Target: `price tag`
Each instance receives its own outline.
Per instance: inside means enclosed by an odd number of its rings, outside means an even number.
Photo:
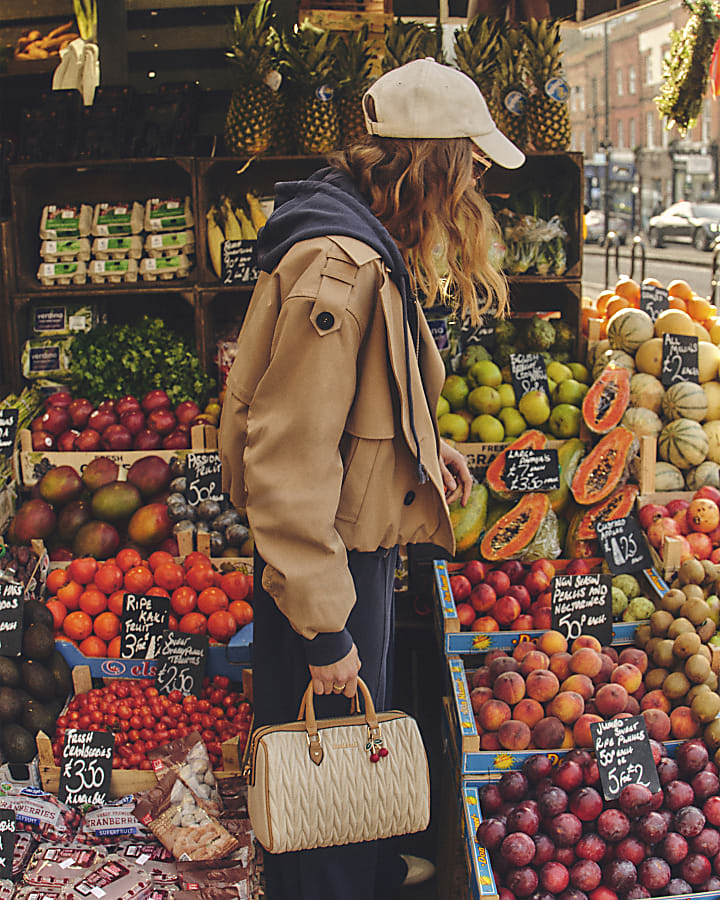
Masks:
[[[254,284],[258,279],[260,272],[256,264],[256,248],[257,242],[253,240],[236,240],[232,241],[224,241],[222,245],[222,284],[227,285],[241,284],[243,285]]]
[[[660,314],[669,308],[668,293],[666,288],[651,285],[643,284],[641,288],[640,308],[648,314],[654,323]]]
[[[644,785],[654,794],[660,790],[660,784],[649,741],[645,719],[642,715],[619,719],[613,719],[603,722],[591,723],[590,728],[597,760],[604,797],[609,801],[616,799],[627,784]]]
[[[24,586],[20,583],[13,582],[0,584],[0,656],[19,656],[21,651],[23,631],[23,604]]]
[[[8,809],[0,809],[0,880],[11,879],[12,875],[12,867],[15,841],[16,823],[16,815],[14,810]]]
[[[536,450],[532,449],[507,450],[504,472],[504,480],[509,491],[526,492],[546,492],[560,489],[560,480],[558,454],[557,450],[553,449]]]
[[[464,347],[479,344],[490,350],[494,349],[496,341],[496,326],[497,320],[495,316],[490,314],[481,315],[480,323],[475,327],[470,326],[469,332],[463,336]],[[463,331],[466,329],[463,325]]]
[[[514,392],[518,402],[526,393],[537,390],[548,393],[548,386],[545,360],[541,354],[510,354],[510,362]]]
[[[597,573],[584,575],[555,575],[551,582],[551,601],[552,629],[560,631],[570,643],[582,634],[594,635],[603,646],[608,646],[612,638],[612,610],[611,579],[610,575]]]
[[[114,737],[112,733],[100,731],[84,731],[71,729],[66,732],[63,748],[58,796],[61,802],[78,807],[88,804],[96,806],[105,802],[110,786],[114,748]]]
[[[222,488],[222,467],[219,452],[189,453],[186,457],[186,476],[187,488],[186,495],[191,506],[195,506],[204,501],[210,500],[219,502],[223,499]]]
[[[663,337],[662,363],[661,378],[662,384],[667,387],[678,382],[690,382],[699,383],[698,346],[698,336],[671,334],[665,333]]]
[[[168,627],[169,619],[169,599],[162,597],[125,594],[123,599],[120,658],[125,659],[156,659],[157,639]]]
[[[169,630],[163,632],[158,641],[156,681],[156,688],[160,694],[168,694],[178,689],[184,696],[191,695],[200,696],[207,661],[208,639],[206,635],[187,634]]]
[[[6,458],[11,458],[13,454],[18,421],[18,408],[12,408],[0,411],[0,455]]]
[[[636,572],[651,568],[653,563],[646,539],[638,522],[634,517],[630,516],[607,521],[600,521],[596,523],[596,530],[601,546],[603,554],[613,575]]]

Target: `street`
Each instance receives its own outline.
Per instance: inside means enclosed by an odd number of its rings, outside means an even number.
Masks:
[[[699,251],[689,244],[675,243],[660,249],[646,247],[647,254],[644,277],[655,277],[664,285],[675,279],[685,279],[697,293],[703,296],[709,296],[712,264],[712,252]],[[597,245],[585,245],[583,261],[583,294],[593,297],[605,288],[605,251]],[[620,266],[617,272],[616,267],[615,249],[611,250],[608,276],[609,286],[613,287],[618,274],[631,275],[630,264],[631,242],[619,248]],[[631,274],[638,281],[642,280],[641,257],[637,250],[635,262],[635,271]]]

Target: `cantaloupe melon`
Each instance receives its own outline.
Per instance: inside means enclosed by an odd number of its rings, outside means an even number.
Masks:
[[[707,458],[712,461],[720,464],[720,421],[713,421],[705,423],[702,427],[708,441],[708,445]]]
[[[663,398],[665,393],[665,389],[660,380],[654,376],[643,372],[639,372],[632,376],[630,386],[630,406],[650,410],[656,414],[660,413]]]
[[[675,466],[670,463],[663,461],[657,461],[655,468],[655,491],[662,492],[680,491],[685,488],[685,484],[682,472]],[[636,477],[639,469],[639,458],[638,460],[638,466],[633,470]]]
[[[661,313],[658,317],[655,323],[655,335],[660,337],[666,333],[689,335],[695,335],[694,323],[690,316],[685,312],[671,308]]]
[[[652,375],[657,378],[660,378],[662,367],[662,338],[657,337],[645,342],[639,347],[635,356],[635,364],[638,371]]]
[[[689,491],[697,491],[702,487],[708,485],[716,487],[720,487],[720,464],[707,460],[698,466],[689,470],[686,474],[686,485]]]
[[[663,426],[661,419],[656,413],[649,409],[638,407],[632,407],[627,409],[623,417],[622,422],[623,427],[627,428],[635,434],[638,438],[646,436],[650,437],[657,438]]]
[[[658,441],[658,452],[661,458],[684,470],[698,465],[704,461],[708,455],[709,445],[709,439],[702,426],[692,420],[685,418],[680,418],[666,425],[661,432]]]
[[[695,333],[699,340],[704,341],[710,341],[710,335],[706,328],[702,327],[704,326],[698,322],[694,322],[694,327]]]
[[[588,343],[587,358],[587,362],[588,368],[592,370],[595,364],[596,359],[606,351],[610,349],[610,342],[606,339]]]
[[[633,354],[641,344],[653,337],[654,333],[654,328],[652,320],[648,314],[642,310],[632,308],[618,311],[609,319],[607,327],[608,338],[611,348]]]
[[[626,369],[632,376],[635,372],[635,361],[631,355],[623,351],[610,349],[597,356],[593,368],[593,380],[598,379],[606,367],[612,364]]]
[[[720,348],[711,342],[702,340],[698,342],[698,359],[699,379],[700,383],[704,383],[712,381],[717,378],[720,365]]]
[[[701,385],[708,401],[708,408],[706,416],[706,421],[711,421],[720,419],[720,384],[716,381],[709,381]]]
[[[700,422],[706,418],[708,408],[706,395],[701,386],[692,382],[678,382],[668,387],[663,400],[662,410],[665,420],[672,420],[685,418]]]

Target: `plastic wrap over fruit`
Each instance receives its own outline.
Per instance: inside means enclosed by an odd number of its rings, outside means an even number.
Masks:
[[[523,562],[533,562],[540,559],[555,559],[560,557],[562,548],[559,533],[559,525],[557,515],[550,509],[547,515],[540,526],[533,540],[520,554],[512,558],[516,558]]]

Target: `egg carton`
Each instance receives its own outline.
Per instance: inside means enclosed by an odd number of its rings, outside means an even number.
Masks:
[[[90,258],[90,241],[86,238],[70,238],[72,239],[50,240],[46,240],[42,242],[40,252],[42,258],[44,262],[66,262],[80,260],[87,262]]]
[[[181,232],[170,232],[147,234],[145,241],[145,251],[148,256],[154,259],[177,256],[183,254],[190,256],[195,254],[195,241],[194,230],[189,229]]]
[[[87,280],[87,266],[83,260],[68,262],[44,262],[40,264],[37,274],[37,278],[44,286],[65,285],[84,285]]]
[[[51,204],[44,207],[42,212],[39,233],[40,240],[60,240],[78,238],[87,238],[91,231],[93,212],[91,205],[83,204],[79,206],[60,206]]]
[[[98,237],[94,239],[92,246],[92,252],[95,260],[113,260],[130,259],[139,260],[142,255],[142,238],[138,235],[119,237]]]
[[[184,200],[176,199],[170,199],[162,200],[155,198],[148,200],[145,206],[144,229],[149,233],[180,231],[190,228],[195,224],[190,205],[190,199],[187,195]]]
[[[111,259],[105,260],[95,259],[90,262],[89,270],[91,282],[95,284],[112,283],[133,283],[138,281],[138,262],[134,259]]]
[[[140,265],[140,273],[144,281],[180,279],[187,278],[191,267],[191,261],[185,254],[166,258],[142,258]]]
[[[136,201],[131,204],[120,204],[100,203],[95,205],[92,222],[92,235],[99,237],[111,237],[128,236],[138,234],[143,230],[143,206]]]

